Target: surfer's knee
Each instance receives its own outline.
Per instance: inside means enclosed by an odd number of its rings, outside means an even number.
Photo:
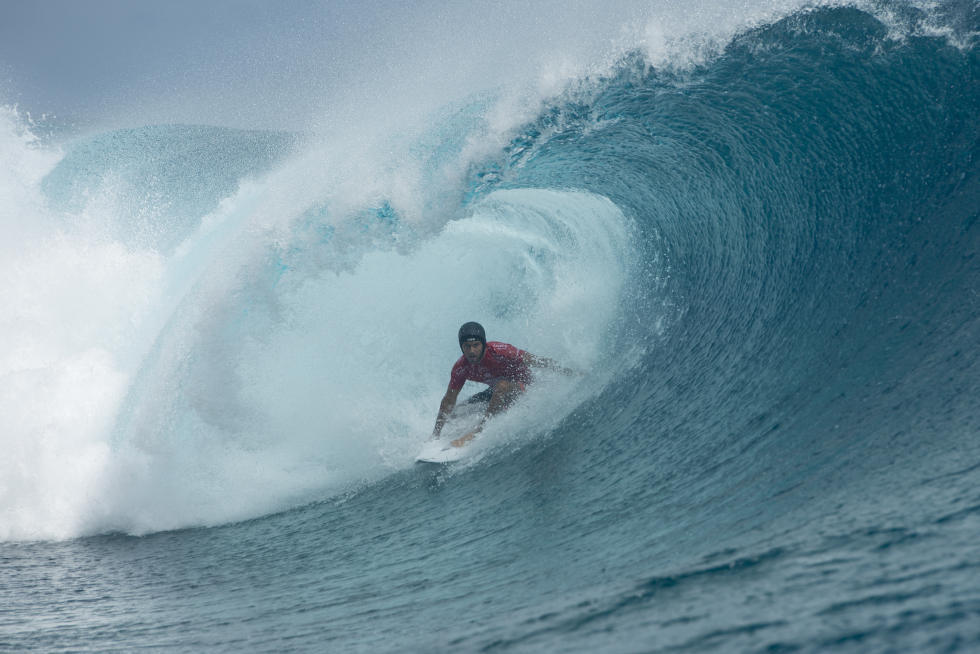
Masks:
[[[506,408],[514,401],[521,391],[521,386],[517,383],[510,380],[498,380],[493,387],[493,392],[489,409],[492,413]]]

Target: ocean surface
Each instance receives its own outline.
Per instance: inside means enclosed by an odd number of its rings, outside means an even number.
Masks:
[[[935,4],[836,4],[775,12],[718,38],[660,39],[657,47],[627,47],[544,94],[497,87],[455,98],[418,128],[348,143],[317,133],[166,124],[53,135],[13,106],[0,107],[0,439],[0,651],[671,652],[980,652],[980,61],[978,4],[968,0]],[[490,339],[508,342],[585,373],[572,378],[542,374],[514,409],[492,421],[463,461],[444,466],[416,466],[456,357],[455,329],[469,319],[484,323]]]

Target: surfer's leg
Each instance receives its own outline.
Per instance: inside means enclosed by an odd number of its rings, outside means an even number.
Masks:
[[[486,419],[507,409],[513,402],[525,389],[525,384],[506,380],[498,380],[488,389],[474,396],[468,401],[472,402],[476,397],[481,396],[489,397],[489,403],[484,416],[475,430],[451,442],[453,447],[460,447],[474,438],[483,429]]]
[[[472,396],[466,400],[465,404],[471,404],[481,402],[485,403],[490,402],[492,396],[494,391],[494,387],[490,387]]]
[[[492,416],[507,409],[522,391],[522,385],[508,380],[498,380],[492,388],[492,394],[487,411],[487,416]]]

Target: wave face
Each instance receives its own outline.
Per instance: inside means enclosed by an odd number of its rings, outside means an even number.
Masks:
[[[16,614],[47,616],[65,627],[38,631],[23,623],[0,626],[0,647],[33,647],[308,648],[523,651],[957,651],[980,644],[977,548],[980,469],[980,271],[977,10],[955,2],[931,13],[837,7],[804,10],[738,34],[717,52],[680,67],[636,50],[498,130],[502,100],[488,93],[451,107],[408,142],[362,143],[360,150],[281,133],[176,127],[113,131],[52,152],[10,110],[1,115],[5,214],[2,403],[7,454],[0,464],[0,554],[13,572],[3,602]],[[447,382],[459,323],[481,320],[490,335],[589,372],[581,379],[542,377],[522,403],[489,425],[470,460],[435,471],[412,468]],[[76,591],[101,608],[73,606],[52,579],[82,578]]]

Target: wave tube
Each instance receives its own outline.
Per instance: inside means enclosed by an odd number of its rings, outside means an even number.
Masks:
[[[590,193],[535,189],[499,190],[474,203],[463,218],[428,233],[417,230],[389,210],[331,224],[323,209],[292,209],[294,218],[265,222],[270,186],[283,181],[276,176],[245,185],[201,223],[200,228],[167,258],[108,245],[134,273],[143,259],[147,273],[119,278],[152,305],[153,319],[133,319],[146,333],[122,330],[104,350],[91,352],[88,371],[102,364],[106,377],[60,374],[61,380],[107,396],[88,402],[100,412],[81,438],[70,422],[45,434],[46,473],[22,475],[3,503],[5,538],[56,537],[110,531],[137,533],[245,519],[321,498],[408,466],[429,432],[457,350],[453,336],[460,322],[479,318],[493,337],[585,369],[606,358],[617,337],[620,298],[631,266],[631,222],[609,201]],[[545,431],[603,383],[599,374],[585,388],[546,378],[521,411],[535,416],[530,433]],[[28,427],[15,433],[26,459],[38,455]],[[139,304],[117,294],[103,304],[118,309]],[[28,462],[14,455],[8,469],[29,470]],[[122,357],[127,339],[144,344],[128,346],[139,356]],[[325,259],[324,250],[345,256]]]

